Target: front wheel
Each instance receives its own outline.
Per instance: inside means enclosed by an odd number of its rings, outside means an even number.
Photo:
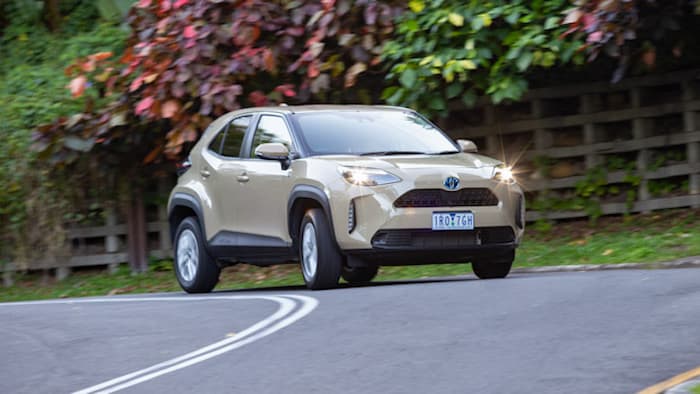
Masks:
[[[308,288],[314,290],[336,288],[340,277],[343,258],[331,234],[332,230],[322,209],[315,208],[307,211],[300,223],[299,252],[303,277]]]
[[[196,219],[192,217],[188,217],[183,220],[177,228],[175,241],[174,268],[177,280],[182,288],[189,293],[203,293],[210,292],[216,285],[219,279],[220,269],[216,262],[211,258],[206,250],[201,230]]]
[[[480,279],[490,279],[505,278],[510,272],[515,256],[515,251],[511,251],[501,256],[487,258],[485,259],[472,262],[472,268],[476,276]]]

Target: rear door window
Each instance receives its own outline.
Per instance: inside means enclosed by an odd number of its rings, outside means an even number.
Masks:
[[[213,152],[217,154],[221,154],[221,148],[224,137],[226,130],[226,126],[224,126],[217,134],[214,138],[209,145],[208,149]]]
[[[232,120],[227,129],[220,154],[227,157],[231,157],[235,158],[240,157],[240,153],[246,131],[252,119],[252,115],[247,115]]]

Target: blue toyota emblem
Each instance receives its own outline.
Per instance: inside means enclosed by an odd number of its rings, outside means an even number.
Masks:
[[[458,188],[460,182],[458,178],[452,176],[445,178],[444,185],[445,187],[450,190],[454,190]]]

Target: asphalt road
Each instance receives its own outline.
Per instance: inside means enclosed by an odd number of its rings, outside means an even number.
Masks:
[[[207,393],[407,393],[631,393],[700,364],[700,268],[651,271],[615,271],[512,276],[504,280],[480,281],[469,277],[439,281],[417,281],[313,292],[295,288],[221,292],[203,298],[177,294],[119,297],[55,303],[0,304],[0,393],[41,393],[116,391],[128,392]]]

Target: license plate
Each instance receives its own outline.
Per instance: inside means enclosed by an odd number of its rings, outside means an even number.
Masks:
[[[474,214],[471,212],[434,212],[432,215],[432,230],[474,230]]]

